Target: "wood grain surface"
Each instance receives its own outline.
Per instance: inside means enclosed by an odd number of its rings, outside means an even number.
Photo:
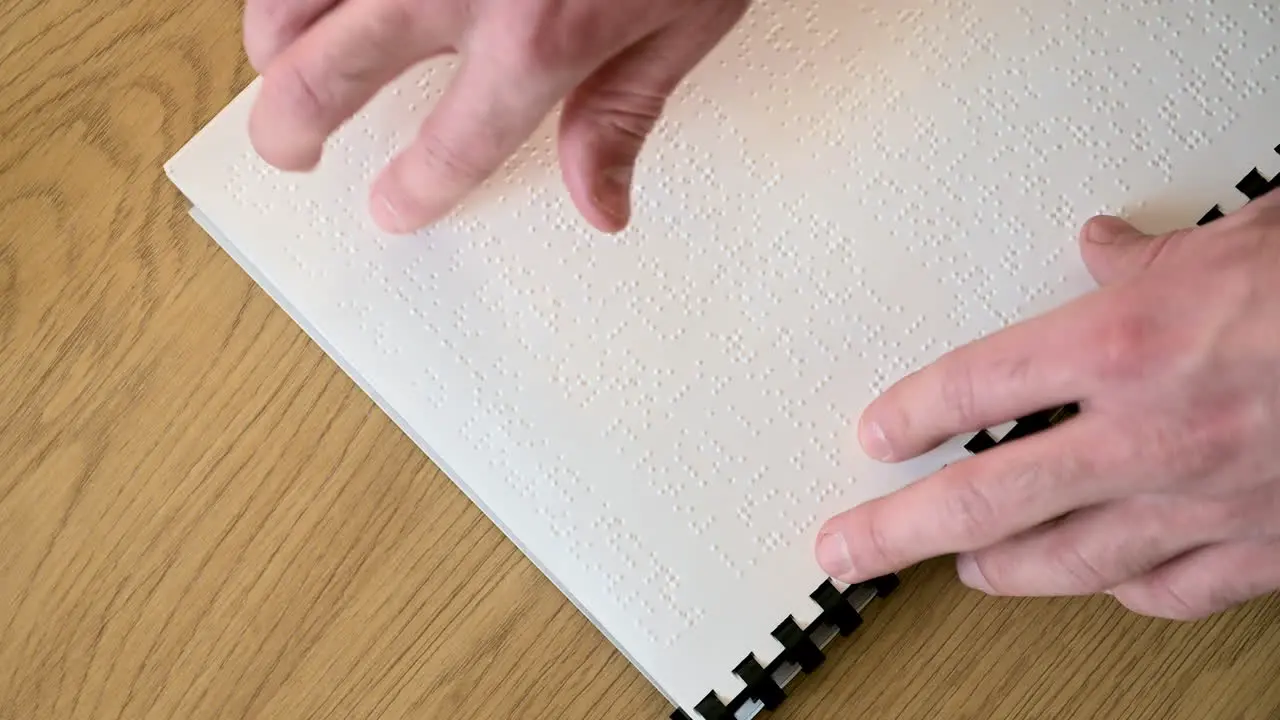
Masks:
[[[0,719],[268,718],[665,719],[668,705],[186,215],[184,202],[163,177],[162,163],[252,77],[241,52],[238,2],[4,0],[0,9]],[[1196,625],[1135,618],[1107,599],[1012,601],[984,598],[957,585],[951,565],[940,560],[909,571],[895,599],[875,607],[864,630],[836,647],[832,662],[802,684],[777,718],[975,718],[1274,719],[1280,715],[1280,600],[1263,601]]]

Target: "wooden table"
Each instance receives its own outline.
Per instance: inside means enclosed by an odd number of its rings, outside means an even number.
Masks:
[[[5,0],[0,12],[0,485],[0,719],[91,718],[452,718],[663,719],[668,705],[186,216],[184,202],[162,175],[161,164],[252,77],[239,46],[238,2]],[[835,648],[835,661],[804,682],[779,718],[1187,718],[1280,718],[1280,600],[1260,602],[1203,623],[1182,626],[1132,616],[1107,599],[1020,601],[986,599],[957,585],[951,565],[938,561],[910,571],[894,600],[877,606],[864,630]]]

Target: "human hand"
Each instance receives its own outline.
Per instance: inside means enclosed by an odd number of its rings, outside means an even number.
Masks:
[[[243,36],[249,58],[264,80],[250,120],[251,142],[265,161],[284,170],[307,170],[318,164],[326,138],[370,100],[383,86],[418,62],[447,53],[460,54],[460,69],[413,141],[383,171],[372,187],[371,214],[388,232],[409,232],[438,220],[498,169],[528,138],[559,102],[564,101],[559,133],[559,158],[569,194],[586,220],[605,232],[623,229],[630,217],[630,179],[638,154],[676,86],[734,26],[748,7],[748,0],[247,0]]]
[[[1170,619],[1198,620],[1280,589],[1280,192],[1274,192],[1207,226],[1149,237],[1116,218],[1094,218],[1081,232],[1083,258],[1101,288],[1065,306],[960,348],[891,387],[865,410],[858,431],[863,446],[872,457],[895,462],[924,453],[952,436],[991,427],[1040,410],[1079,402],[1079,414],[1045,431],[1008,442],[944,468],[914,485],[829,519],[819,536],[817,554],[825,572],[851,583],[935,557],[957,552],[958,575],[965,584],[990,594],[1012,596],[1082,595],[1106,592],[1136,613]]]

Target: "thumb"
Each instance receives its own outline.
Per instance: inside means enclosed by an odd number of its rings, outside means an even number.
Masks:
[[[583,82],[565,102],[560,125],[559,152],[565,184],[579,212],[594,226],[605,233],[624,230],[631,216],[630,195],[635,164],[645,142],[659,120],[668,99],[680,83],[735,25],[745,10],[746,2],[734,0],[706,4],[712,13],[688,13],[611,59]]]
[[[1103,287],[1125,281],[1151,265],[1176,234],[1148,235],[1121,218],[1110,216],[1098,216],[1086,223],[1080,234],[1082,259],[1095,281]]]

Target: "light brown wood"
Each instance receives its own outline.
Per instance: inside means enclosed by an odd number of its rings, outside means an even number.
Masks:
[[[0,510],[0,719],[9,720],[92,718],[455,718],[664,719],[668,705],[186,216],[184,203],[163,176],[161,164],[252,77],[240,50],[238,2],[8,0],[0,6]],[[804,682],[778,718],[979,718],[1272,719],[1280,717],[1280,601],[1262,601],[1200,624],[1179,625],[1138,618],[1105,599],[1006,601],[981,598],[957,585],[949,564],[940,561],[909,571],[899,595],[875,608],[864,630],[836,647],[833,662]]]

